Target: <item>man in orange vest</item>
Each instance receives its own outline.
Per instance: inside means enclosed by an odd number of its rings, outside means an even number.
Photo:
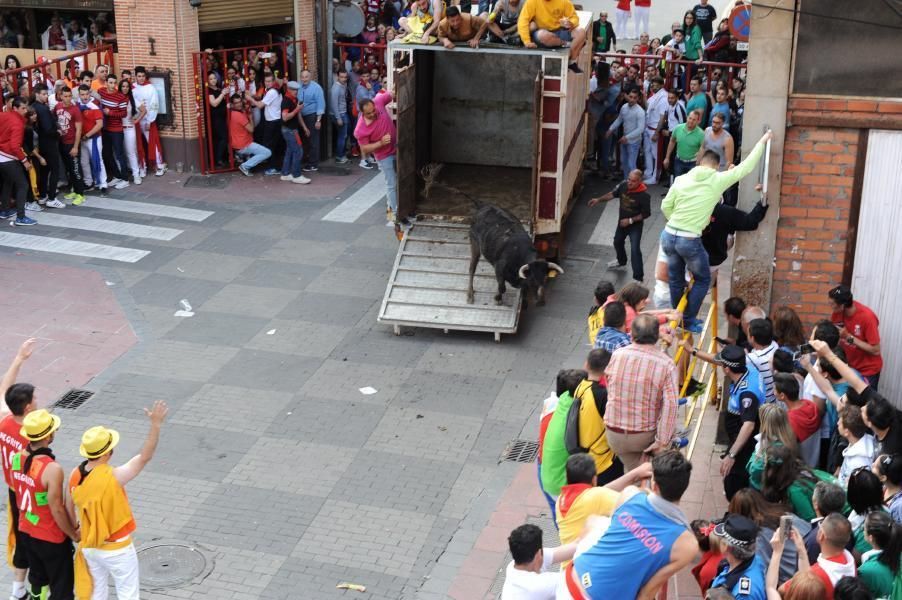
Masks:
[[[20,433],[24,416],[35,408],[34,388],[31,384],[16,383],[19,371],[22,365],[32,354],[36,340],[31,338],[23,343],[0,383],[0,393],[5,401],[0,404],[0,456],[4,479],[8,487],[7,524],[7,561],[13,569],[14,575],[10,600],[21,600],[27,597],[25,580],[28,564],[24,546],[18,542],[19,533],[18,528],[18,502],[10,470],[11,457],[24,449],[28,441]]]
[[[152,425],[140,453],[121,466],[114,467],[108,464],[120,437],[117,431],[98,426],[88,429],[82,437],[80,452],[86,460],[73,470],[69,482],[71,494],[69,500],[70,514],[77,514],[81,536],[75,559],[75,592],[77,600],[103,600],[107,598],[108,579],[112,576],[118,600],[139,600],[139,581],[138,560],[131,536],[136,528],[124,486],[138,475],[152,458],[158,442],[161,426],[169,408],[164,401],[157,401],[150,410],[144,409]]]
[[[13,456],[11,468],[19,502],[19,531],[27,553],[29,565],[29,583],[31,598],[35,600],[42,597],[42,587],[49,586],[52,598],[60,600],[72,600],[74,579],[72,558],[73,552],[72,540],[78,540],[78,532],[65,508],[63,487],[64,475],[62,468],[56,461],[50,446],[62,420],[44,409],[32,411],[24,417],[21,433],[28,441],[26,448]]]

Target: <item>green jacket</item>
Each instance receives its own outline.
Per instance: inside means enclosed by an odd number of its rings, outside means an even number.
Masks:
[[[560,396],[554,412],[546,430],[542,446],[541,481],[544,491],[554,497],[558,496],[562,487],[566,484],[566,462],[570,456],[566,449],[565,436],[566,423],[569,410],[573,402],[573,398],[568,391]]]
[[[864,583],[871,592],[875,599],[890,598],[893,592],[894,579],[894,575],[889,567],[878,560],[881,553],[879,550],[872,550],[864,554],[862,558],[862,563],[858,571],[858,576]]]
[[[698,166],[676,179],[662,203],[661,209],[671,228],[699,235],[710,222],[710,218],[724,191],[752,172],[763,154],[766,145],[759,142],[750,154],[740,164],[729,170],[720,172],[705,166]]]

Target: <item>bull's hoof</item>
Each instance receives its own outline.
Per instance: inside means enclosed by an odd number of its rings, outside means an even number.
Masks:
[[[503,299],[502,295],[497,295],[494,297],[495,303],[495,304],[499,306],[503,305]]]
[[[468,292],[466,301],[469,305],[474,303],[474,293],[472,292]]]

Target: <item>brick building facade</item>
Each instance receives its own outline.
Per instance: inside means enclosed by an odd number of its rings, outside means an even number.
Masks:
[[[829,313],[826,292],[840,281],[850,282],[853,270],[856,243],[877,243],[877,240],[857,240],[857,227],[861,198],[869,129],[902,130],[902,100],[870,100],[791,95],[788,103],[775,257],[771,305],[792,305],[806,323],[812,323]]]
[[[117,24],[118,56],[118,68],[132,68],[136,65],[143,65],[149,70],[169,72],[171,76],[172,122],[160,129],[166,159],[170,166],[182,161],[186,168],[199,166],[198,133],[193,54],[202,51],[197,8],[191,6],[187,0],[144,0],[138,3],[127,0],[115,0],[114,10]],[[316,74],[316,36],[314,0],[293,0],[294,15],[285,15],[286,20],[294,23],[294,37],[308,41],[307,66]],[[248,10],[253,10],[253,3],[247,3]]]

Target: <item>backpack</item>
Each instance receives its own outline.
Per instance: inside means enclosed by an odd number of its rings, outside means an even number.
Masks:
[[[567,454],[588,453],[590,449],[579,445],[579,420],[582,401],[586,390],[593,390],[593,395],[599,416],[603,418],[607,401],[606,388],[599,386],[594,386],[592,381],[583,380],[574,393],[574,399],[567,414],[564,437]],[[588,446],[593,446],[599,440],[597,439]]]

